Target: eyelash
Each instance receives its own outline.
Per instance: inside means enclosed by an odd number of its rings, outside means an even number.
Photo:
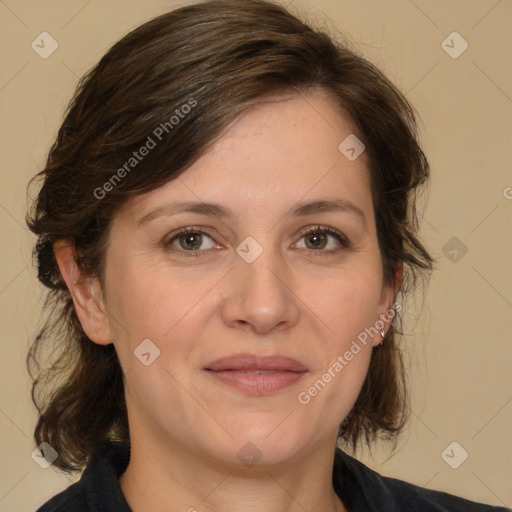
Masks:
[[[341,233],[336,230],[325,226],[318,225],[307,229],[309,230],[300,233],[300,239],[301,239],[308,235],[318,231],[323,232],[333,237],[339,241],[342,247],[337,249],[321,250],[305,249],[311,252],[313,257],[320,257],[331,256],[344,249],[347,249],[351,247],[349,240]],[[202,229],[190,226],[180,230],[174,234],[163,243],[167,250],[180,235],[191,233],[198,233],[204,235],[206,235],[213,240],[213,237],[207,232]],[[184,257],[199,257],[203,253],[208,251],[202,250],[186,251],[182,249],[173,248],[173,252],[183,253]]]

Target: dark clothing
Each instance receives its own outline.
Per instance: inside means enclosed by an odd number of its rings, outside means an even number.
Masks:
[[[511,509],[480,504],[450,494],[426,489],[396,479],[383,477],[363,464],[337,448],[333,470],[333,487],[349,512],[484,512],[511,512]],[[104,441],[93,455],[80,480],[52,498],[35,512],[131,512],[122,492],[118,479],[127,467],[130,456],[130,442],[120,442]]]

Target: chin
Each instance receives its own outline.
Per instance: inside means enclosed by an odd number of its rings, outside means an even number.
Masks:
[[[305,447],[306,442],[300,429],[291,423],[285,427],[286,419],[283,423],[285,416],[276,420],[254,424],[247,424],[245,429],[238,430],[234,440],[230,441],[231,446],[235,447],[235,464],[252,467],[257,464],[259,467],[272,466],[294,462]]]

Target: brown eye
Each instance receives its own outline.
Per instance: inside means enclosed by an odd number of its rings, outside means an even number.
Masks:
[[[210,249],[216,244],[210,243],[209,247],[206,243],[208,239],[214,242],[211,236],[203,231],[192,227],[188,227],[183,229],[167,240],[166,240],[164,244],[166,248],[175,252],[179,252],[187,256],[199,256],[201,252],[204,252],[208,249]]]
[[[350,246],[348,239],[341,233],[331,228],[319,226],[316,226],[307,230],[301,234],[301,240],[304,239],[306,245],[299,248],[308,250],[315,255],[331,255]],[[164,244],[166,249],[188,256],[196,257],[206,252],[214,247],[213,238],[207,233],[200,229],[192,227],[187,227],[179,231],[168,239]],[[207,240],[211,241],[210,245],[205,247]],[[331,239],[335,239],[334,245]]]
[[[328,240],[328,236],[324,233],[316,231],[313,231],[305,236],[306,246],[309,248],[319,249],[317,248],[324,249],[327,244]]]
[[[314,252],[330,254],[334,253],[344,248],[349,248],[349,241],[345,236],[333,229],[321,226],[317,226],[312,228],[301,234],[302,238],[305,240],[305,248]],[[334,238],[338,243],[337,247],[330,242],[329,238]]]
[[[183,249],[189,249],[196,250],[200,248],[202,241],[202,234],[195,232],[188,232],[190,233],[183,234],[178,237],[178,241]]]

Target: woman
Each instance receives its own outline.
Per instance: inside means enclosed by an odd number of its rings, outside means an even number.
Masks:
[[[396,344],[401,305],[397,298],[413,291],[418,277],[431,271],[434,262],[418,238],[414,196],[429,177],[428,164],[417,140],[414,115],[406,100],[375,67],[270,2],[229,0],[204,2],[172,11],[141,26],[117,43],[81,82],[41,175],[42,186],[27,222],[36,235],[39,278],[50,290],[48,304],[53,313],[32,347],[28,362],[37,362],[47,342],[56,350],[50,369],[35,376],[33,395],[40,414],[34,437],[43,457],[65,472],[86,468],[81,480],[42,506],[39,511],[198,511],[243,510],[292,511],[503,510],[380,476],[336,447],[338,440],[347,447],[398,436],[407,421],[407,399],[401,356]]]

